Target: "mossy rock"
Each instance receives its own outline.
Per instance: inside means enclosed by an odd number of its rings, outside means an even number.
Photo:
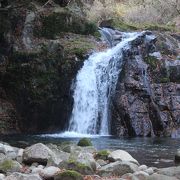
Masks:
[[[69,170],[67,170],[63,172],[58,174],[54,177],[54,180],[83,180],[83,176],[79,173],[75,171]]]
[[[14,172],[18,172],[20,170],[21,166],[18,162],[11,160],[2,160],[4,161],[0,162],[0,173]]]
[[[43,25],[39,26],[39,23],[36,24],[37,28],[34,28],[34,35],[38,37],[44,37],[48,38],[53,39],[57,36],[62,34],[62,32],[69,32],[73,33],[86,35],[93,34],[97,31],[97,27],[95,23],[90,22],[84,18],[77,16],[66,10],[61,11],[63,12],[54,12],[51,14],[45,16],[43,15],[40,17],[38,21]]]
[[[158,63],[158,59],[156,57],[152,56],[148,56],[144,58],[144,61],[150,66],[151,70],[153,70],[157,68]]]
[[[108,159],[108,155],[111,153],[107,150],[102,150],[98,152],[95,156],[96,159],[100,159],[107,160]]]
[[[80,146],[84,147],[87,146],[92,146],[92,143],[90,139],[86,138],[81,138],[83,139],[80,139],[77,145]]]
[[[93,169],[89,166],[85,164],[78,162],[77,162],[74,160],[69,160],[67,163],[67,168],[65,169],[72,170],[73,170],[85,175],[90,175],[94,174],[94,173]]]

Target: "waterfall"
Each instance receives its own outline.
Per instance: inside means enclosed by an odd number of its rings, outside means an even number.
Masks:
[[[138,33],[122,33],[122,38],[121,42],[116,45],[116,46],[109,49],[104,52],[97,52],[92,54],[84,63],[83,67],[79,71],[76,77],[76,80],[74,86],[74,93],[73,95],[74,103],[69,125],[68,132],[84,134],[92,134],[109,135],[110,112],[110,108],[111,98],[114,94],[118,78],[123,62],[123,51],[130,48],[129,42],[137,38]]]

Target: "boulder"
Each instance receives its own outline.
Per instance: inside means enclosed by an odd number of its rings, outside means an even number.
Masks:
[[[138,165],[139,165],[138,161],[132,157],[129,153],[123,150],[118,150],[111,152],[108,156],[109,161],[113,162],[118,161],[126,161],[134,163]]]
[[[98,151],[95,156],[96,159],[108,160],[108,156],[110,153],[110,151],[106,150],[100,150],[102,151]]]
[[[86,138],[81,138],[83,139],[80,139],[77,145],[80,146],[84,147],[85,146],[92,146],[92,143],[90,139]]]
[[[22,167],[18,162],[10,159],[2,159],[4,160],[0,161],[0,172],[4,173],[11,172],[19,172]]]
[[[148,169],[149,168],[145,165],[142,165],[138,167],[139,172],[140,171],[144,171]]]
[[[179,180],[175,177],[172,177],[160,174],[156,174],[156,173],[152,175],[148,177],[147,176],[147,180]]]
[[[77,156],[76,160],[77,162],[85,164],[87,166],[91,167],[92,169],[92,170],[96,171],[96,163],[95,159],[94,159],[92,154],[88,153],[81,153]]]
[[[142,180],[146,180],[149,175],[149,174],[143,171],[138,171],[133,174],[133,175],[139,179]]]
[[[115,162],[108,164],[104,166],[99,169],[98,174],[101,176],[108,176],[106,177],[114,175],[117,176],[121,176],[128,173],[135,173],[133,172],[137,171],[138,167],[136,164],[129,162],[124,162],[126,161],[120,162],[122,161],[119,161]]]
[[[149,168],[144,171],[150,175],[151,175],[155,172],[154,171],[152,167]]]
[[[90,175],[94,174],[94,170],[89,166],[85,164],[72,160],[68,160],[70,161],[64,161],[60,163],[59,168],[64,169],[76,171],[82,174],[86,175]]]
[[[44,179],[50,179],[54,177],[60,170],[59,168],[52,166],[48,167],[47,167],[41,170],[40,172],[40,176]]]
[[[4,174],[0,174],[0,180],[4,180],[5,179],[5,175]]]
[[[158,170],[157,171],[158,174],[160,174],[172,177],[174,176],[180,179],[180,166],[175,167],[163,168],[162,168]]]
[[[27,174],[17,173],[18,172],[14,173],[6,177],[5,180],[42,180],[42,178],[37,174]]]
[[[44,164],[46,165],[49,159],[50,161],[50,159],[55,162],[56,162],[56,157],[55,155],[48,147],[41,143],[38,143],[26,148],[23,153],[23,162],[27,164],[31,164],[35,162],[39,163],[40,164]]]
[[[72,171],[69,170],[62,172],[58,174],[54,177],[54,180],[83,180],[83,176],[79,173],[75,171]]]

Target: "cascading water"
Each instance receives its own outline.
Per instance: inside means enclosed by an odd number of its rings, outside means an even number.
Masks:
[[[121,42],[114,47],[104,52],[100,52],[92,54],[84,63],[83,67],[79,71],[77,75],[75,84],[74,89],[74,94],[73,96],[74,100],[74,104],[71,117],[69,126],[68,131],[74,133],[72,132],[83,134],[92,134],[109,135],[110,110],[110,106],[111,98],[115,91],[116,85],[123,61],[123,50],[129,49],[129,42],[137,38],[138,33],[122,33],[122,38]]]

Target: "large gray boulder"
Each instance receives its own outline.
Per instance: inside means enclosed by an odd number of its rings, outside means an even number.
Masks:
[[[51,151],[48,147],[41,143],[38,143],[26,148],[23,153],[23,162],[27,164],[29,164],[36,163],[36,162],[40,164],[47,164],[48,160],[50,160],[50,159],[55,162],[56,162],[56,157],[52,150]]]
[[[98,174],[101,176],[107,176],[107,177],[115,175],[113,176],[121,176],[128,173],[135,173],[133,172],[137,171],[138,167],[136,164],[129,162],[124,162],[126,161],[120,162],[122,161],[119,161],[115,162],[108,164],[104,166],[99,169]]]
[[[138,161],[132,157],[129,153],[123,150],[117,150],[112,152],[108,155],[108,159],[112,162],[119,161],[126,161],[134,163],[138,165],[139,165]]]

